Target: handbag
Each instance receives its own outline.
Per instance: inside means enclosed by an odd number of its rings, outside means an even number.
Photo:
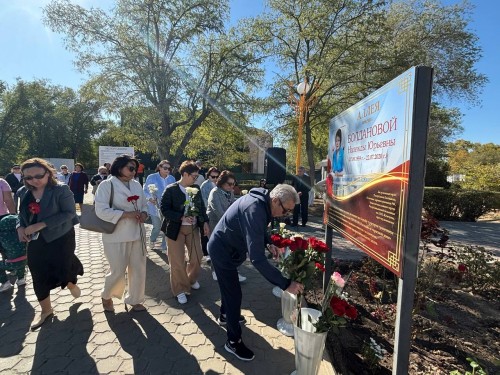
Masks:
[[[95,208],[95,204],[91,205],[83,205],[80,220],[80,228],[91,231],[102,233],[109,234],[113,233],[115,229],[117,224],[107,221],[102,220],[96,215]],[[112,207],[114,191],[112,182],[111,187],[110,199],[109,204],[110,208]]]

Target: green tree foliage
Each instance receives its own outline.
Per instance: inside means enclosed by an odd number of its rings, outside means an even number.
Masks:
[[[28,100],[26,96],[25,87],[23,82],[19,82],[14,88],[9,88],[6,83],[0,81],[0,171],[10,171],[10,167],[13,163],[22,161],[19,152],[23,147],[24,140],[22,136],[25,132],[27,128],[27,114],[24,109],[28,106]]]
[[[475,143],[462,140],[458,140],[453,143],[450,143],[448,147],[448,156],[451,174],[455,174],[464,175],[465,180],[458,184],[465,189],[478,190],[500,191],[500,146],[492,143],[485,144]]]
[[[227,18],[228,0],[118,0],[115,8],[108,13],[96,8],[88,10],[64,0],[55,0],[45,8],[45,22],[54,31],[64,34],[67,47],[77,53],[77,66],[92,73],[88,88],[96,96],[108,99],[108,110],[115,112],[124,107],[136,106],[155,111],[151,125],[154,130],[155,150],[160,158],[169,158],[173,163],[177,163],[193,134],[213,112],[249,111],[251,99],[249,94],[260,81],[262,74],[260,61],[252,34],[245,33],[245,27],[240,30],[224,30],[224,22]],[[151,134],[148,128],[141,137],[146,137]]]
[[[474,64],[482,57],[476,34],[468,29],[472,8],[468,2],[445,7],[435,0],[425,1],[397,1],[393,2],[348,0],[341,2],[330,0],[307,1],[301,0],[268,0],[269,12],[255,21],[255,27],[262,37],[269,37],[265,45],[269,54],[273,54],[281,72],[276,75],[269,106],[279,108],[276,117],[279,123],[272,128],[288,135],[297,134],[290,126],[296,127],[296,122],[290,120],[290,109],[286,95],[290,81],[297,83],[307,79],[311,86],[307,99],[314,98],[315,107],[309,111],[305,124],[305,144],[310,168],[314,165],[316,147],[320,146],[323,158],[326,152],[325,134],[328,134],[328,120],[411,67],[420,64],[435,67],[434,100],[431,117],[431,133],[428,150],[432,152],[431,159],[443,156],[444,142],[460,131],[460,115],[456,109],[448,109],[439,104],[440,99],[457,99],[475,102],[478,94],[488,79],[474,69]]]
[[[4,85],[0,98],[0,137],[3,145],[0,152],[2,163],[2,170],[7,169],[7,165],[35,156],[49,158],[71,158],[87,164],[95,164],[95,158],[91,142],[93,137],[103,130],[105,125],[100,118],[100,104],[92,100],[87,100],[71,89],[51,85],[47,82],[42,80],[30,82],[19,80],[14,87],[10,88]]]

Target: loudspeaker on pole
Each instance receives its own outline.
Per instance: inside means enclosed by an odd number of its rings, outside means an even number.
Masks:
[[[272,185],[283,183],[286,177],[286,150],[282,148],[273,147],[266,150],[264,165],[264,171],[267,184],[274,184]]]

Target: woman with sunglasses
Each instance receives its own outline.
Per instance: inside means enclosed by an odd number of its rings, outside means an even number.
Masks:
[[[180,304],[187,304],[187,294],[190,294],[191,289],[196,290],[201,289],[198,279],[201,269],[202,252],[199,227],[203,227],[203,234],[209,236],[210,232],[208,224],[208,218],[203,200],[199,191],[199,186],[194,184],[198,176],[199,168],[193,161],[184,161],[179,168],[181,175],[180,180],[168,186],[161,199],[161,210],[164,217],[162,228],[168,238],[168,257],[170,265],[170,280],[172,292]],[[188,261],[186,265],[186,248]]]
[[[225,169],[219,176],[216,182],[216,188],[211,191],[208,200],[207,213],[209,217],[210,232],[213,233],[215,227],[231,204],[236,200],[233,190],[235,185],[236,179],[233,173]],[[246,277],[242,275],[238,272],[238,277],[240,282],[246,281]],[[217,277],[214,271],[212,271],[212,276],[215,281],[217,281]]]
[[[17,232],[20,241],[27,243],[28,266],[32,276],[34,290],[41,308],[41,313],[31,326],[32,331],[41,326],[53,313],[50,297],[50,290],[60,287],[64,289],[66,285],[75,299],[82,293],[77,285],[77,275],[83,275],[83,266],[74,253],[76,245],[74,226],[78,222],[73,194],[67,185],[58,184],[54,170],[47,161],[37,158],[26,160],[20,167],[23,175],[24,187],[19,189],[20,203]]]
[[[104,286],[101,293],[104,312],[114,312],[113,297],[122,299],[128,279],[128,286],[124,301],[126,305],[132,305],[132,311],[144,311],[145,287],[146,267],[145,234],[144,221],[148,218],[146,199],[140,183],[134,179],[138,164],[136,159],[128,155],[121,155],[113,161],[110,171],[111,176],[102,182],[97,190],[95,201],[95,207],[96,215],[103,220],[117,224],[113,234],[102,234],[104,252],[109,264],[109,270],[105,277]]]
[[[147,200],[148,209],[148,213],[151,218],[153,227],[150,234],[150,249],[156,249],[156,241],[159,234],[160,236],[160,231],[162,222],[159,207],[162,195],[168,185],[175,183],[175,178],[170,174],[171,170],[171,163],[167,160],[162,160],[157,166],[155,172],[157,172],[147,176],[143,189]],[[161,248],[162,253],[166,254],[167,245],[165,236],[161,233],[162,240],[160,250]]]
[[[207,179],[202,183],[200,188],[205,207],[208,207],[208,198],[210,193],[212,189],[216,187],[216,182],[220,175],[220,171],[216,167],[212,166],[207,173]],[[206,262],[210,262],[210,258],[207,251],[208,237],[203,235],[201,232],[201,240],[202,246],[203,258]],[[202,229],[200,227],[200,232]]]

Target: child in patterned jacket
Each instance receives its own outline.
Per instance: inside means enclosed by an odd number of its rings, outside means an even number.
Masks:
[[[13,286],[5,271],[11,271],[17,278],[16,284],[19,286],[25,285],[25,270],[27,261],[26,250],[26,244],[22,243],[19,241],[16,229],[17,215],[5,215],[0,217],[0,251],[3,259],[0,262],[0,292],[4,292],[10,290]]]

